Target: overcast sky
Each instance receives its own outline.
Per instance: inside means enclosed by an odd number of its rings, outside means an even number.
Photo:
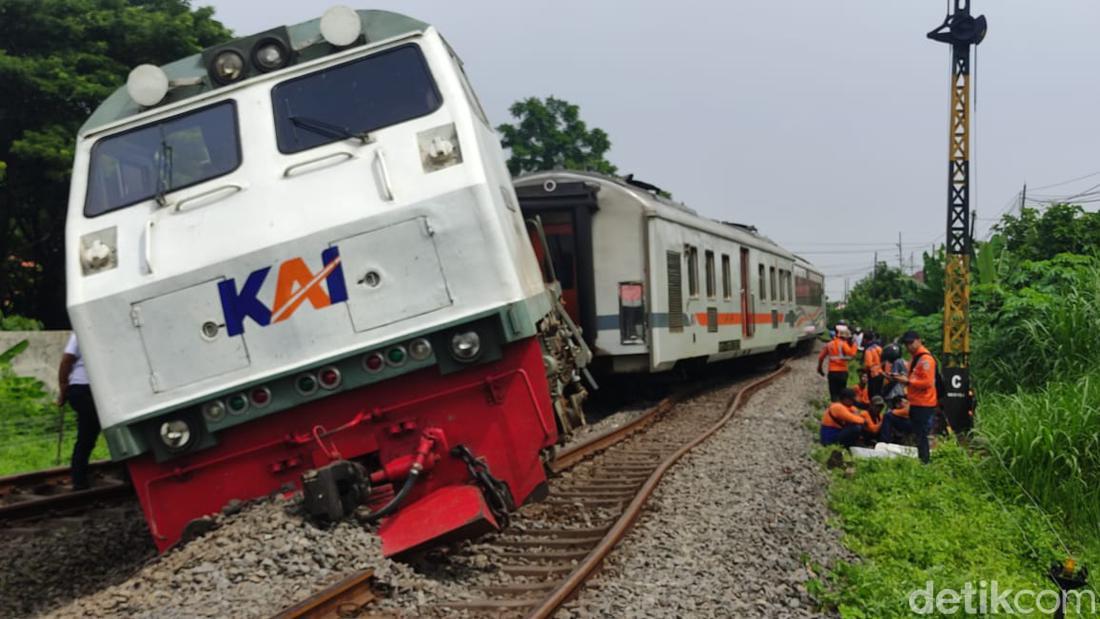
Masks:
[[[658,185],[705,216],[753,224],[778,242],[810,259],[828,274],[827,291],[834,299],[870,269],[875,253],[897,265],[899,231],[906,267],[912,252],[920,269],[920,251],[943,239],[946,218],[947,128],[949,113],[949,47],[925,38],[945,17],[945,0],[829,0],[689,2],[533,1],[382,1],[369,5],[344,1],[352,7],[394,10],[434,24],[459,53],[494,125],[510,120],[507,107],[520,97],[556,95],[580,106],[583,120],[608,132],[613,145],[609,158],[621,171]],[[978,211],[978,238],[1016,200],[1025,181],[1032,197],[1070,194],[1100,182],[1100,175],[1045,189],[1041,187],[1100,171],[1100,3],[1095,0],[974,0],[974,12],[987,14],[990,31],[978,50],[972,154],[972,207]],[[213,4],[217,17],[240,36],[317,17],[330,5],[296,0],[196,0],[195,5]]]

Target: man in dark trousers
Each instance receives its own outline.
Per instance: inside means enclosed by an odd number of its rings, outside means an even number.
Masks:
[[[908,331],[902,336],[901,340],[911,355],[908,375],[896,374],[890,378],[906,386],[906,397],[909,403],[909,417],[917,444],[918,454],[922,462],[927,464],[930,460],[929,434],[938,402],[935,383],[936,371],[936,361],[922,343],[918,334],[914,331]]]
[[[837,324],[836,329],[836,335],[833,340],[826,344],[819,355],[817,370],[820,375],[825,376],[824,363],[828,358],[828,383],[831,402],[837,402],[840,397],[840,392],[847,387],[848,375],[848,363],[857,353],[856,347],[851,339],[851,334],[846,325]]]
[[[100,426],[89,382],[75,333],[70,336],[63,354],[59,369],[58,381],[59,389],[58,405],[63,406],[67,400],[77,413],[77,437],[72,454],[71,465],[72,486],[74,490],[84,490],[90,487],[88,468],[90,456],[94,448],[100,432]]]

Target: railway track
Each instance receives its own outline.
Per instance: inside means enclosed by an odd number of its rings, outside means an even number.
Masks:
[[[790,370],[785,366],[776,371],[749,381],[730,396],[727,391],[673,395],[627,424],[558,452],[549,467],[554,474],[549,499],[525,508],[512,525],[478,551],[488,555],[495,568],[493,582],[476,585],[469,598],[437,602],[431,609],[440,615],[549,617],[577,592],[629,530],[668,469],[687,452],[717,431],[731,418],[752,393]],[[369,586],[369,574],[361,571],[276,616],[281,619],[391,616],[375,614],[362,600]],[[682,403],[709,398],[716,401],[706,403],[705,413],[686,416],[669,415]]]
[[[18,528],[22,522],[42,518],[52,514],[64,514],[82,510],[91,505],[106,501],[111,501],[131,495],[132,491],[122,466],[108,461],[99,461],[91,464],[90,477],[92,481],[91,487],[85,490],[75,491],[68,486],[70,471],[66,466],[0,478],[0,525],[7,529]]]

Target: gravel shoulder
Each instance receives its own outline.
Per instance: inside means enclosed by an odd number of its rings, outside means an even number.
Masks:
[[[0,566],[0,617],[21,617],[43,612],[76,598],[124,581],[156,555],[155,549],[137,501],[121,505],[93,509],[76,516],[58,518],[42,523],[34,523],[28,532],[17,533],[0,528],[0,555],[5,559]]]
[[[626,540],[608,557],[601,572],[558,615],[563,617],[632,616],[659,617],[816,617],[821,615],[805,584],[814,576],[809,565],[829,565],[850,556],[840,542],[840,532],[828,526],[827,477],[810,455],[815,438],[805,424],[807,403],[825,388],[813,373],[814,361],[809,356],[791,360],[792,372],[756,393],[725,427],[686,456],[667,474]]]

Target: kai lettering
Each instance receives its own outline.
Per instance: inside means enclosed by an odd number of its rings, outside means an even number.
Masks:
[[[217,284],[228,335],[235,336],[244,332],[244,319],[249,318],[261,327],[288,319],[307,301],[315,310],[347,301],[347,292],[338,247],[333,246],[322,252],[322,269],[314,274],[301,257],[292,258],[281,263],[278,267],[274,298],[270,309],[258,296],[272,267],[264,267],[249,274],[239,291],[235,279],[231,278]]]

